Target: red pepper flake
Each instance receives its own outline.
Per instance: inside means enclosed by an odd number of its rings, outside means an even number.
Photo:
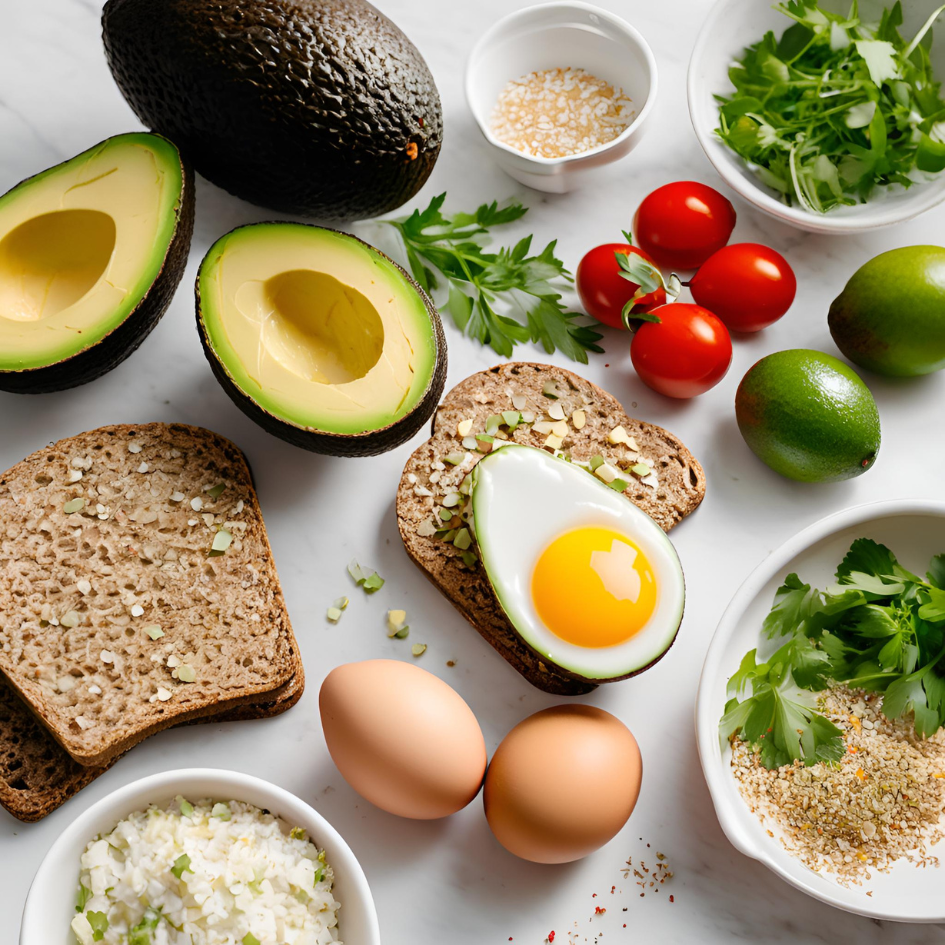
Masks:
[[[603,908],[599,906],[595,906],[595,914],[603,914],[606,912],[606,908]]]
[[[549,934],[547,938],[548,943],[553,943],[555,939],[555,932],[553,929]]]
[[[593,893],[595,894],[592,894],[592,898],[596,898],[597,897],[597,893]]]
[[[672,904],[674,901],[674,896],[672,895],[669,896],[669,900]]]
[[[615,892],[615,890],[616,888],[614,884],[611,888],[611,894],[612,896]]]

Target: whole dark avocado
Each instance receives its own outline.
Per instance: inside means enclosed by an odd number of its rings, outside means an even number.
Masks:
[[[828,322],[833,339],[843,354],[860,366],[882,375],[904,377],[925,375],[945,368],[945,248],[931,245],[905,247],[886,252],[870,260],[855,273],[830,308]]]
[[[442,142],[442,112],[436,84],[421,54],[397,26],[364,0],[108,0],[103,10],[103,34],[107,60],[120,89],[142,123],[172,138],[204,177],[241,198],[276,211],[335,220],[364,219],[396,209],[418,192],[433,169]]]

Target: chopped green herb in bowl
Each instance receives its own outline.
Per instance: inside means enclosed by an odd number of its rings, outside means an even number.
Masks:
[[[931,63],[932,28],[945,6],[935,8],[918,31],[903,36],[903,9],[900,1],[886,8],[877,22],[867,20],[854,0],[846,15],[829,11],[814,0],[789,0],[774,7],[792,22],[779,37],[773,30],[742,52],[728,74],[735,91],[715,97],[719,105],[718,137],[746,162],[762,183],[776,192],[787,205],[818,214],[872,200],[888,188],[910,188],[945,170],[945,102]]]

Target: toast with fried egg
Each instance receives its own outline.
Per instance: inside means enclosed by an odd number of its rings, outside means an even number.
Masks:
[[[560,695],[580,695],[596,689],[596,683],[550,662],[525,642],[502,609],[481,562],[443,538],[439,513],[442,498],[456,491],[473,466],[493,447],[495,438],[548,450],[583,464],[600,455],[628,481],[622,496],[648,514],[667,533],[700,505],[705,493],[705,475],[700,463],[677,437],[662,428],[630,417],[612,395],[568,370],[548,365],[512,362],[480,372],[459,383],[446,396],[434,415],[431,437],[410,456],[400,481],[396,503],[398,526],[407,553],[424,574],[493,647],[530,683],[543,691]],[[502,423],[492,436],[484,431],[505,413],[522,418],[518,423]]]

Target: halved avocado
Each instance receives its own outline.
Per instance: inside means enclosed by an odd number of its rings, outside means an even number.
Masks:
[[[117,366],[137,348],[165,313],[186,266],[193,226],[194,206],[193,174],[172,142],[153,133],[132,133],[112,137],[73,158],[28,179],[0,197],[0,391],[40,393],[70,388],[89,382]]]
[[[274,222],[239,227],[215,242],[202,262],[196,285],[198,326],[204,351],[218,380],[236,405],[267,431],[307,450],[343,456],[373,455],[391,449],[413,436],[432,414],[442,392],[446,373],[446,347],[441,322],[433,303],[403,269],[378,250],[355,237],[329,229],[300,223]]]

